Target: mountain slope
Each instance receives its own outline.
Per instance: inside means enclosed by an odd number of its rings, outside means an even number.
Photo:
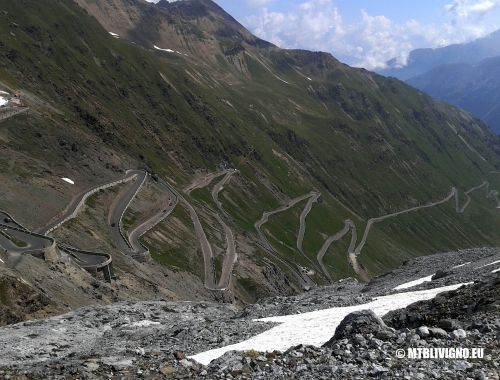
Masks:
[[[500,55],[500,30],[485,37],[463,44],[456,44],[440,48],[430,49],[418,49],[411,52],[408,58],[407,64],[403,66],[394,59],[386,63],[388,67],[380,72],[382,75],[391,76],[404,80],[420,75],[439,66],[460,63],[477,63],[487,58]]]
[[[208,186],[183,195],[185,201],[162,223],[143,238],[157,264],[148,262],[148,270],[167,269],[143,275],[155,286],[175,287],[175,297],[222,299],[203,288],[202,256],[191,218],[195,210],[215,253],[213,268],[220,273],[226,246],[223,224],[216,217],[222,215],[235,237],[238,254],[230,294],[245,303],[264,295],[295,292],[301,287],[294,272],[305,266],[313,283],[328,283],[316,257],[327,238],[342,230],[347,218],[356,226],[360,240],[369,219],[433,203],[437,207],[421,208],[372,227],[358,261],[370,275],[381,274],[410,257],[448,249],[498,244],[500,219],[493,196],[486,198],[482,190],[500,188],[499,176],[491,173],[500,168],[498,138],[485,126],[459,109],[441,104],[401,82],[341,64],[329,54],[281,49],[255,38],[209,0],[193,0],[155,5],[136,0],[77,0],[88,12],[71,0],[11,2],[2,6],[0,29],[0,86],[11,91],[19,88],[30,109],[29,117],[13,117],[0,124],[0,205],[34,230],[43,227],[83,190],[121,177],[127,169],[143,168],[168,182],[179,193],[202,175],[228,167],[240,170],[219,195],[225,212],[217,214],[219,207]],[[106,207],[114,201],[110,192],[89,203],[88,211],[64,228],[55,238],[78,242],[79,248],[109,251],[123,274],[140,271],[126,260],[106,232]],[[352,230],[328,249],[324,261],[329,277],[360,276],[347,261]],[[306,202],[286,205],[312,191],[321,192],[321,199],[307,216],[302,253],[296,248],[300,213]],[[485,182],[491,183],[472,192],[463,212],[457,212],[452,197],[440,203],[455,186],[460,204],[467,202],[462,193]],[[254,225],[265,212],[282,207],[282,213],[271,217],[261,230],[272,247],[267,249]],[[149,210],[138,206],[125,217],[129,225]],[[60,181],[61,176],[74,179],[74,187]],[[108,32],[120,34],[121,38],[113,38]],[[174,52],[154,49],[154,45]],[[122,278],[117,283],[129,286]]]
[[[407,83],[414,86],[436,98],[458,106],[470,112],[478,117],[489,125],[498,133],[500,133],[500,57],[492,57],[475,64],[462,64],[446,65],[438,67],[422,75],[408,79]]]

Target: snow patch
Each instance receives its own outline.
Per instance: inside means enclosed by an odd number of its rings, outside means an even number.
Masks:
[[[500,263],[500,260],[497,260],[497,261],[481,266],[476,268],[476,269],[480,269],[486,267],[498,264]]]
[[[398,290],[410,288],[421,284],[427,282],[432,281],[432,277],[434,274],[427,276],[416,280],[401,284],[401,285],[396,286],[393,290]]]
[[[117,38],[121,37],[117,34],[112,32],[108,32],[110,35],[116,38]]]
[[[307,80],[311,81],[313,80],[309,77],[306,77]]]
[[[340,322],[349,314],[355,311],[370,309],[380,317],[391,311],[406,307],[415,302],[432,299],[439,293],[458,289],[467,283],[413,292],[399,293],[386,296],[378,297],[369,303],[346,307],[339,307],[315,311],[302,314],[258,319],[254,321],[282,323],[267,331],[242,342],[224,347],[203,352],[189,357],[206,366],[213,360],[230,351],[243,351],[254,350],[262,352],[279,351],[285,351],[289,348],[301,344],[306,345],[321,346],[331,338]]]
[[[500,268],[494,270],[490,273],[495,273],[500,272]]]
[[[72,185],[76,184],[75,183],[74,181],[69,178],[64,177],[66,178],[61,178],[62,180]]]
[[[0,257],[0,262],[2,263],[6,263],[1,259]]]
[[[460,268],[461,267],[471,264],[471,262],[468,262],[452,267],[452,269]]]
[[[188,56],[187,54],[183,53],[180,52],[175,50],[169,49],[168,48],[166,49],[161,48],[155,45],[154,44],[154,49],[166,52],[180,54],[178,55]]]
[[[135,327],[147,327],[155,325],[159,325],[160,323],[161,322],[157,322],[148,320],[144,320],[136,322],[135,322],[130,325],[130,326]]]
[[[0,97],[0,106],[2,106],[8,103],[8,100],[1,96]]]

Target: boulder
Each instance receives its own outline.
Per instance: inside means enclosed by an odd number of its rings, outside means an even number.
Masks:
[[[431,280],[435,280],[446,277],[452,273],[444,270],[438,270],[431,278]]]
[[[440,338],[444,338],[448,337],[448,335],[446,331],[440,328],[429,328],[429,330],[430,334],[434,337]]]
[[[430,331],[429,331],[428,327],[424,326],[422,326],[417,329],[417,333],[421,338],[425,338],[429,336],[430,335]]]
[[[450,335],[455,339],[465,339],[467,335],[467,333],[462,329],[456,329],[458,330],[454,330]]]
[[[357,334],[365,336],[369,334],[378,335],[382,331],[391,331],[387,325],[371,310],[360,310],[352,313],[346,316],[340,323],[337,328],[333,337],[328,342],[324,344],[324,347],[331,347],[337,340],[344,339],[352,339]]]
[[[453,331],[458,329],[462,327],[461,326],[459,322],[457,320],[453,319],[443,319],[438,322],[437,327],[441,328],[447,331]]]

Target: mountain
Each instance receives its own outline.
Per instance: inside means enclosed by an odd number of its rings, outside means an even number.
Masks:
[[[438,102],[398,80],[344,65],[328,53],[281,49],[252,35],[211,0],[190,0],[152,4],[137,0],[56,0],[48,2],[10,0],[2,3],[0,14],[0,89],[29,108],[9,108],[11,113],[0,113],[0,205],[5,233],[0,238],[6,252],[0,252],[4,314],[3,323],[49,315],[90,304],[152,299],[229,301],[240,305],[267,296],[292,294],[353,276],[365,281],[400,265],[409,258],[441,251],[500,244],[497,190],[500,186],[499,140],[486,126],[463,111]],[[48,263],[27,253],[40,239]],[[95,261],[108,263],[96,269]]]
[[[500,56],[500,29],[483,38],[478,39],[468,43],[460,44],[455,44],[440,48],[434,48],[418,49],[411,52],[409,56],[406,64],[402,66],[395,58],[387,62],[387,67],[379,73],[383,75],[395,77],[399,79],[404,80],[424,74],[428,71],[443,65],[458,64],[470,64],[477,63],[487,58]]]
[[[458,106],[470,112],[488,124],[494,130],[500,134],[500,57],[493,57],[474,64],[469,64],[465,63],[440,66],[424,74],[409,79],[407,83],[431,95],[436,98]]]

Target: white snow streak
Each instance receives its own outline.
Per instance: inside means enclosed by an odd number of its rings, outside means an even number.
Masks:
[[[471,262],[467,262],[463,264],[462,264],[452,267],[452,269],[460,268],[461,267],[471,264]]]
[[[476,268],[476,269],[480,269],[488,266],[495,265],[499,263],[500,263],[500,260],[496,261],[482,266]]]
[[[110,35],[116,38],[117,38],[121,37],[117,34],[112,32],[108,32]]]
[[[434,274],[428,276],[412,281],[396,286],[393,290],[400,290],[410,288],[421,284],[427,282],[431,281]]]
[[[0,106],[2,106],[6,104],[7,103],[8,103],[7,99],[3,98],[5,97],[0,96]]]
[[[490,273],[495,273],[500,272],[500,268],[494,270]]]
[[[62,180],[72,185],[76,184],[75,183],[74,181],[68,178],[61,178]]]
[[[179,54],[180,55],[188,56],[187,54],[183,53],[180,52],[175,50],[169,49],[168,48],[166,49],[161,48],[155,45],[154,44],[154,49],[166,52]]]
[[[157,322],[148,320],[141,320],[143,321],[138,321],[131,324],[130,326],[133,327],[147,327],[155,325],[159,325],[160,323],[161,322]]]
[[[420,291],[393,294],[376,298],[369,303],[347,307],[338,307],[301,314],[260,319],[255,321],[282,323],[267,331],[242,342],[224,347],[203,352],[190,357],[202,364],[207,365],[213,360],[230,351],[246,351],[251,350],[262,351],[284,351],[291,347],[301,344],[307,345],[320,346],[327,342],[333,335],[338,325],[344,317],[355,311],[370,309],[380,316],[384,315],[389,311],[403,308],[415,302],[434,298],[439,293],[456,289],[466,284],[459,284],[450,286]]]

